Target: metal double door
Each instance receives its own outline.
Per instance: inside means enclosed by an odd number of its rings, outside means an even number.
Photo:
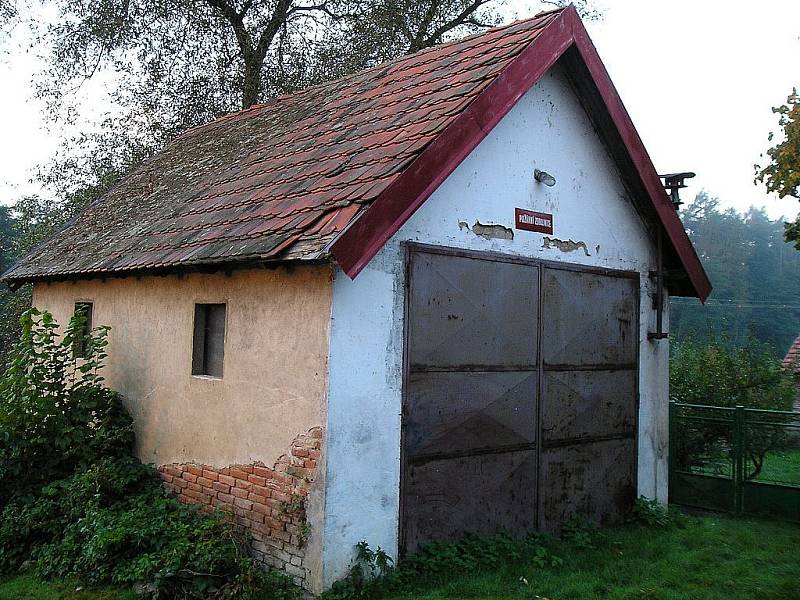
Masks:
[[[408,248],[401,488],[401,534],[403,550],[412,551],[427,540],[457,538],[466,532],[523,534],[532,530],[554,531],[573,513],[605,525],[619,521],[635,499],[639,290],[638,275],[443,248],[414,245]]]

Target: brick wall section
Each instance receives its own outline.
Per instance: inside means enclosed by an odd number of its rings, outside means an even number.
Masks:
[[[258,463],[220,468],[192,463],[164,465],[158,468],[166,486],[183,502],[197,504],[207,511],[219,510],[228,513],[232,521],[249,535],[251,554],[258,562],[286,571],[300,587],[305,587],[306,573],[303,564],[307,539],[310,532],[306,524],[305,501],[314,478],[321,453],[322,429],[317,427],[295,438],[288,453],[280,457],[273,467]]]

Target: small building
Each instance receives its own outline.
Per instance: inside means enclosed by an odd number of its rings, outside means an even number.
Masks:
[[[797,375],[800,376],[800,336],[798,336],[788,350],[787,353],[782,362],[783,367],[790,370]]]
[[[33,303],[65,322],[83,305],[94,323],[111,325],[106,383],[122,393],[136,423],[140,459],[158,465],[168,486],[185,501],[230,511],[252,534],[253,555],[292,574],[309,590],[318,592],[346,573],[360,540],[397,556],[429,540],[467,532],[554,530],[573,512],[605,525],[618,522],[638,494],[667,501],[668,354],[664,308],[670,295],[707,297],[710,284],[633,125],[575,10],[568,7],[434,48],[226,116],[181,135],[3,275],[8,284],[34,283]]]
[[[795,340],[788,350],[787,353],[782,362],[783,368],[788,370],[794,375],[798,390],[798,394],[793,407],[795,411],[800,412],[800,334]]]

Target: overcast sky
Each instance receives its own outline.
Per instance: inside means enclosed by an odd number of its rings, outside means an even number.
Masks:
[[[753,184],[754,165],[768,145],[767,134],[777,126],[771,107],[784,102],[794,85],[800,87],[800,0],[763,0],[755,5],[721,0],[595,0],[604,13],[603,20],[587,24],[590,34],[659,172],[695,171],[698,175],[684,195],[688,200],[701,188],[720,198],[723,204],[743,210],[751,205],[766,206],[772,217],[797,215],[800,203],[793,199],[779,200]],[[50,157],[57,144],[58,132],[46,133],[40,113],[42,107],[32,97],[31,78],[37,66],[26,46],[25,32],[17,31],[5,54],[0,54],[0,202],[8,203],[20,195],[41,191],[28,181],[36,165]],[[509,11],[528,17],[534,4],[525,0],[508,0]],[[87,93],[86,105],[102,104],[102,94]]]

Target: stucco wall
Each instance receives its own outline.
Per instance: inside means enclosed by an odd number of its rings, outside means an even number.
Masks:
[[[34,305],[52,312],[60,324],[68,322],[76,301],[93,301],[93,322],[111,326],[105,375],[108,386],[122,393],[136,423],[138,454],[143,461],[158,464],[195,462],[218,466],[264,461],[269,464],[286,452],[295,436],[323,423],[331,297],[330,267],[312,266],[287,271],[283,269],[235,272],[229,276],[220,274],[112,279],[35,285]],[[194,303],[227,303],[223,379],[191,376]]]
[[[104,372],[109,387],[121,392],[136,424],[138,455],[144,462],[174,466],[178,477],[194,465],[207,465],[210,472],[239,471],[261,463],[270,469],[256,469],[256,473],[278,471],[267,483],[255,476],[251,498],[237,496],[236,503],[214,489],[202,488],[196,479],[174,483],[194,487],[187,492],[202,498],[199,504],[235,512],[236,522],[252,529],[270,547],[262,547],[269,563],[280,558],[288,570],[309,589],[319,589],[324,471],[296,490],[306,496],[304,516],[313,533],[305,544],[297,544],[294,521],[284,525],[278,515],[264,522],[294,484],[286,469],[303,469],[309,458],[296,458],[292,443],[325,425],[327,364],[332,282],[330,266],[314,265],[287,269],[240,271],[234,273],[96,280],[35,285],[34,306],[51,311],[61,325],[68,322],[77,301],[92,301],[94,325],[110,325],[107,367]],[[191,376],[194,303],[227,303],[223,378]]]
[[[639,493],[667,500],[667,344],[647,341],[647,330],[654,330],[655,315],[648,295],[653,290],[646,271],[655,268],[655,250],[620,181],[620,174],[602,145],[562,73],[557,68],[537,83],[382,249],[354,281],[338,270],[334,282],[330,356],[326,503],[323,578],[327,584],[344,574],[352,556],[354,545],[362,539],[395,555],[398,547],[401,399],[403,347],[403,255],[400,242],[407,240],[641,272],[639,460],[638,479]],[[471,231],[476,222],[501,224],[513,230],[515,207],[554,213],[554,238],[579,244],[547,244],[543,234],[514,230],[514,239],[485,239]],[[558,179],[551,189],[533,181],[534,168],[544,169]]]

